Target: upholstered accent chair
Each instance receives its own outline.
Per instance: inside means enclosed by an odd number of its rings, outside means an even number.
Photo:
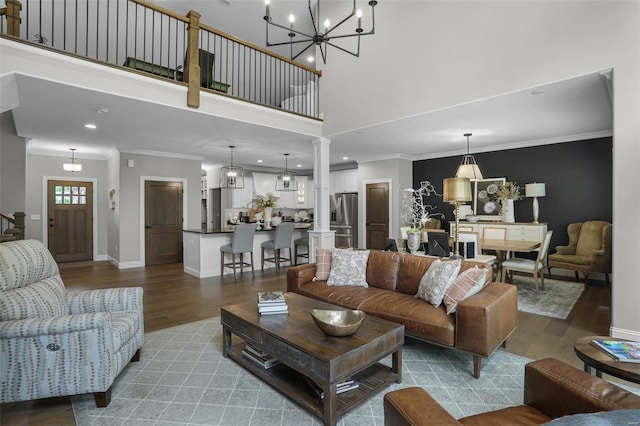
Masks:
[[[93,392],[97,407],[105,407],[109,404],[112,383],[129,361],[138,361],[144,337],[143,308],[143,288],[118,288],[94,290],[66,291],[56,263],[47,248],[38,240],[21,240],[10,242],[0,243],[0,378],[0,403],[4,403]]]
[[[573,270],[578,280],[578,271],[582,273],[587,283],[590,272],[597,272],[604,273],[606,281],[609,282],[609,274],[611,270],[612,236],[612,225],[605,221],[589,221],[582,223],[572,223],[568,225],[569,246],[556,246],[556,253],[548,255],[548,268],[550,273],[552,267]]]

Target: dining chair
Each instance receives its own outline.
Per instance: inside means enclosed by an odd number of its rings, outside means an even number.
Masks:
[[[304,237],[294,240],[294,264],[298,266],[298,258],[300,257],[304,258],[309,259],[309,241],[308,237]],[[299,253],[298,249],[304,247],[306,247],[306,252]]]
[[[253,276],[255,276],[253,254],[253,244],[256,228],[256,224],[246,224],[242,225],[235,225],[235,227],[231,244],[220,246],[221,264],[220,270],[222,275],[224,275],[224,268],[227,267],[233,269],[234,278],[237,278],[236,267],[240,266],[240,272],[243,273],[244,266],[251,266]],[[232,262],[228,263],[225,263],[225,253],[228,253],[232,255]],[[243,257],[244,253],[250,253],[250,263],[245,263]],[[239,254],[239,262],[236,261],[236,254]]]
[[[292,257],[291,244],[295,225],[292,223],[284,223],[276,227],[274,240],[266,241],[261,244],[261,255],[262,259],[261,264],[261,270],[264,270],[264,265],[265,261],[275,263],[277,273],[280,269],[280,265],[281,261],[288,261],[292,265]],[[281,249],[289,249],[289,258],[285,258],[281,257]],[[265,250],[274,250],[274,256],[269,258],[265,258]]]
[[[537,294],[540,288],[544,289],[544,269],[547,268],[547,256],[553,231],[548,231],[545,236],[537,256],[536,260],[515,257],[506,260],[501,263],[500,270],[500,276],[508,279],[512,279],[511,272],[514,271],[529,273],[533,275],[536,292]]]

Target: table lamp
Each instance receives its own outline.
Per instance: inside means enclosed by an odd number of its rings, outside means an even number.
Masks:
[[[443,180],[443,201],[447,202],[455,206],[455,225],[454,248],[454,254],[451,258],[455,259],[461,257],[459,254],[459,209],[460,205],[471,200],[471,187],[469,178],[447,178]]]
[[[537,197],[543,197],[546,195],[545,188],[545,183],[537,183],[532,183],[525,185],[525,197],[533,197],[533,223],[538,223],[539,207],[538,201]]]

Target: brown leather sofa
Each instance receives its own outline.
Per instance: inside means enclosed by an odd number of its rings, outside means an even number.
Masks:
[[[525,366],[524,395],[523,405],[515,406],[470,416],[456,420],[423,389],[418,387],[411,387],[387,393],[384,397],[384,411],[385,425],[392,426],[413,425],[464,425],[468,426],[491,425],[539,425],[564,416],[582,413],[592,413],[624,409],[640,409],[640,397],[606,381],[586,373],[557,359],[548,358],[529,363]],[[571,425],[586,424],[584,420],[574,419]],[[633,417],[639,414],[626,412],[625,415]],[[612,422],[607,424],[633,424]]]
[[[489,270],[488,279],[489,283],[482,291],[459,304],[455,314],[447,315],[444,305],[436,308],[429,303],[415,297],[421,279],[435,258],[400,253],[371,250],[368,261],[366,276],[369,287],[351,286],[328,286],[326,281],[313,281],[316,270],[316,264],[307,264],[289,268],[287,275],[287,291],[293,292],[351,309],[360,309],[371,315],[405,325],[405,336],[441,346],[453,348],[473,355],[474,377],[480,378],[481,359],[490,356],[509,336],[517,326],[517,291],[514,285],[491,281],[492,273],[491,267],[477,262],[463,261],[460,272],[476,265]]]

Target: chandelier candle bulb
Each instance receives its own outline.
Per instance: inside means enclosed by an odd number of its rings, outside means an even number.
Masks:
[[[295,17],[293,14],[290,14],[289,19],[290,25],[290,29],[292,30],[294,29],[294,25]]]
[[[362,13],[361,9],[358,9],[356,15],[358,19],[358,25],[357,29],[360,30],[361,30],[361,23]]]

